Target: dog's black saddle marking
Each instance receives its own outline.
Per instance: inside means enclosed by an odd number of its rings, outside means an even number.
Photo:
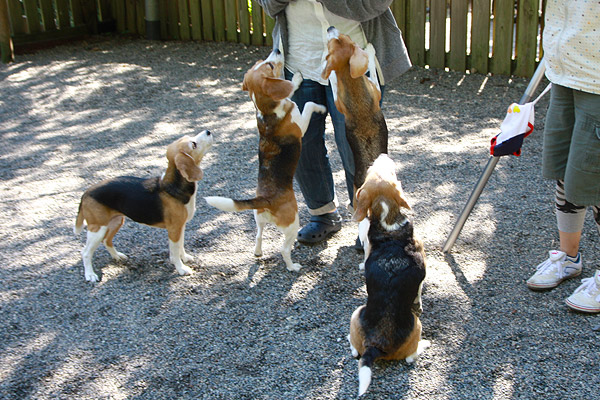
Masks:
[[[260,138],[261,143],[269,141],[271,146],[260,146],[259,151],[259,181],[265,181],[272,180],[276,187],[283,188],[291,187],[297,164],[300,157],[301,149],[301,142],[296,138],[292,136],[281,136],[277,137],[272,137],[268,139]],[[277,148],[277,154],[266,154],[261,148]]]
[[[390,329],[383,337],[394,338],[391,342],[400,343],[411,334],[414,324],[412,308],[421,283],[425,277],[425,264],[422,253],[415,246],[412,223],[405,224],[398,230],[389,232],[382,228],[379,220],[372,220],[368,234],[372,248],[371,252],[365,264],[365,277],[368,295],[367,304],[361,315],[361,319],[368,337],[373,332],[378,335],[382,329]]]
[[[102,182],[96,186],[91,188],[88,193],[91,197],[100,203],[124,214],[128,217],[137,222],[149,225],[153,225],[163,221],[163,207],[162,202],[159,196],[160,190],[159,181],[158,177],[148,179],[128,176],[124,176]]]
[[[185,179],[178,170],[175,170],[171,178],[168,182],[162,181],[159,183],[161,189],[179,201],[183,204],[187,204],[196,191],[196,182],[190,182]]]

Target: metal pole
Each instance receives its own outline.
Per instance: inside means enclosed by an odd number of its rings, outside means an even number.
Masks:
[[[480,196],[492,173],[498,162],[500,157],[491,156],[483,172],[480,177],[455,225],[443,247],[443,252],[449,252],[461,231],[467,219]],[[531,100],[536,90],[544,75],[545,69],[544,61],[542,58],[523,95],[519,101],[519,104],[525,104]]]
[[[146,38],[150,40],[161,40],[160,21],[160,9],[158,0],[145,0],[145,12]]]

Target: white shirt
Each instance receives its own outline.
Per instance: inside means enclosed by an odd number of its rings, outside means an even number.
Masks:
[[[305,79],[309,79],[324,85],[329,83],[320,77],[327,53],[327,29],[331,26],[335,26],[338,31],[349,36],[361,49],[366,47],[367,41],[361,26],[360,22],[347,19],[336,15],[327,10],[325,6],[315,0],[292,0],[285,9],[288,27],[288,52],[285,56],[285,64],[287,69],[293,73],[300,71]]]
[[[590,93],[600,94],[600,5],[597,0],[549,0],[546,7],[546,22],[543,34],[544,59],[546,66],[546,75],[550,81],[559,85]]]

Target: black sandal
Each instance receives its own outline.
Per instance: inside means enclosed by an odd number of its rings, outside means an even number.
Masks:
[[[318,243],[328,238],[332,234],[340,230],[342,226],[342,221],[341,216],[336,212],[317,216],[311,216],[310,222],[299,231],[297,237],[298,241],[308,244],[313,244]]]

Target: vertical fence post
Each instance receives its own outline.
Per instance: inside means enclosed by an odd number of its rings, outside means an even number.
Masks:
[[[190,15],[189,5],[187,0],[179,0],[178,5],[178,10],[179,28],[180,36],[181,40],[191,40],[191,32],[190,23],[189,19]]]
[[[202,32],[203,40],[213,41],[215,37],[214,35],[213,12],[212,0],[201,0],[202,25]]]
[[[239,39],[241,43],[248,45],[250,44],[250,17],[249,13],[247,0],[238,0],[239,25],[240,33]]]
[[[14,60],[14,54],[12,41],[10,31],[10,25],[9,21],[8,8],[6,0],[0,0],[0,47],[1,59],[3,63],[8,63]]]
[[[450,44],[449,67],[456,71],[464,72],[466,68],[467,30],[467,17],[469,4],[468,4],[467,0],[453,0],[450,7],[451,11],[450,30]]]
[[[429,25],[430,29],[429,42],[429,55],[427,62],[432,68],[444,68],[446,65],[445,57],[446,53],[446,30],[447,4],[446,0],[430,0]]]
[[[42,18],[42,22],[44,31],[48,31],[57,29],[56,28],[53,1],[51,0],[41,0],[39,4]]]
[[[520,0],[518,4],[516,38],[516,66],[514,73],[519,76],[531,76],[535,69],[535,62],[537,50],[537,34],[539,23],[538,10],[539,12],[539,0]]]
[[[471,45],[471,71],[486,74],[489,70],[489,52],[490,30],[490,0],[473,0],[472,7]]]
[[[409,15],[407,19],[408,30],[406,43],[411,60],[414,65],[425,66],[425,2],[421,0],[409,0],[408,4],[409,10]]]
[[[160,14],[160,10],[158,0],[145,0],[145,6],[146,38],[150,40],[161,40]]]
[[[225,6],[223,0],[213,0],[212,4],[214,23],[214,41],[225,41],[226,30],[225,23]]]
[[[227,41],[238,42],[237,23],[237,11],[236,0],[225,0],[224,6],[225,12],[226,33],[226,37]]]
[[[497,74],[510,75],[511,71],[511,65],[513,42],[514,5],[514,1],[494,1],[493,38],[493,51],[490,72]]]

